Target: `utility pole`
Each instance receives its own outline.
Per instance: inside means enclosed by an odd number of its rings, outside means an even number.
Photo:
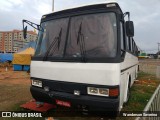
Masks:
[[[54,0],[52,0],[52,12],[54,12]]]

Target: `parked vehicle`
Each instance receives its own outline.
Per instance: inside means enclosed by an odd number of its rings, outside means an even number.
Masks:
[[[120,7],[117,3],[108,3],[106,4],[102,4],[86,6],[77,8],[60,11],[45,15],[42,16],[41,23],[38,27],[39,31],[36,52],[31,61],[31,76],[32,84],[30,89],[33,97],[38,101],[40,101],[55,104],[67,107],[72,107],[81,106],[82,109],[93,110],[118,111],[122,109],[124,103],[128,102],[129,95],[129,91],[133,83],[137,76],[138,66],[138,50],[136,44],[133,39],[134,33],[134,28],[133,23],[130,19],[130,12],[123,13]],[[128,14],[128,21],[124,21],[124,17]],[[31,25],[34,25],[30,22],[27,22]],[[26,28],[24,30],[24,37],[25,33]]]

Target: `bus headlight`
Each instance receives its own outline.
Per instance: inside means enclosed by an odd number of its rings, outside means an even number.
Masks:
[[[99,88],[99,94],[106,96],[109,96],[109,89],[101,88]]]
[[[88,87],[88,94],[98,94],[98,88],[90,87]]]
[[[42,81],[36,80],[32,80],[32,84],[33,86],[42,87]]]
[[[103,88],[102,88],[88,87],[87,90],[88,94],[102,96],[109,96],[109,89]]]

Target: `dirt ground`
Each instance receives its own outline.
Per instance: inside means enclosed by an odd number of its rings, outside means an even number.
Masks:
[[[13,71],[13,68],[11,67],[7,68],[7,72],[5,67],[0,67],[0,107],[0,111],[6,111],[13,110],[13,107],[17,104],[23,103],[27,101],[31,100],[32,97],[31,96],[29,88],[30,86],[30,77],[28,73],[24,71]]]

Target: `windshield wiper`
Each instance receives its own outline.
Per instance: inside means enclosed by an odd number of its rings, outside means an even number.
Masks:
[[[86,56],[85,58],[86,53],[85,46],[84,36],[82,32],[82,21],[79,27],[78,35],[77,40],[77,46],[79,43],[80,47],[80,51],[82,56],[81,59],[83,62],[86,62]]]
[[[57,48],[57,46],[59,51],[61,41],[62,29],[61,27],[58,37],[55,37],[48,49],[43,59],[44,62],[47,58],[50,51],[53,47],[54,46],[55,46],[52,53],[52,56],[54,52],[55,52]]]

